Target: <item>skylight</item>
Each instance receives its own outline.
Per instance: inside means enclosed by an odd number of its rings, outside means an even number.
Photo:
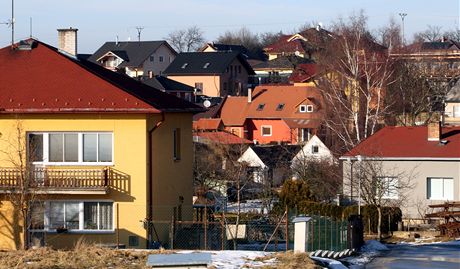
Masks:
[[[279,103],[277,106],[276,110],[279,111],[283,110],[285,105],[284,103]]]
[[[184,69],[187,67],[188,63],[184,63],[181,68]]]
[[[203,68],[205,69],[209,67],[210,63],[208,62],[204,64]]]
[[[258,111],[262,111],[264,109],[265,105],[265,103],[262,103],[258,105],[257,109]]]

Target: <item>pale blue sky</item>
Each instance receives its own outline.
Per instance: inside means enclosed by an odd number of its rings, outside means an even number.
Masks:
[[[75,27],[79,29],[79,53],[92,53],[106,41],[114,40],[118,34],[120,41],[130,38],[134,41],[137,37],[135,26],[144,26],[142,33],[142,40],[154,40],[163,39],[170,31],[196,25],[203,29],[206,40],[211,41],[227,30],[235,30],[245,26],[254,32],[279,31],[290,32],[307,22],[322,22],[325,28],[340,16],[345,17],[352,13],[363,9],[368,17],[370,29],[375,30],[386,24],[392,15],[399,24],[401,20],[398,13],[403,12],[408,14],[405,20],[405,30],[406,38],[410,39],[414,33],[426,29],[428,24],[442,26],[442,30],[451,30],[458,27],[459,4],[460,0],[367,0],[325,0],[321,1],[293,0],[232,0],[228,1],[212,0],[123,0],[91,0],[15,0],[16,28],[15,41],[29,37],[29,18],[33,17],[33,36],[56,47],[57,40],[57,28]],[[0,0],[0,22],[6,22],[11,17],[11,0]],[[11,39],[10,32],[6,25],[0,24],[0,48],[8,45]]]

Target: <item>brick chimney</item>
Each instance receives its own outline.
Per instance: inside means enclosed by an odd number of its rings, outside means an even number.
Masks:
[[[437,122],[432,122],[428,124],[428,141],[437,141],[439,142],[441,140],[442,130],[441,122],[439,121]]]
[[[252,101],[252,88],[248,88],[248,103],[251,103]]]
[[[78,55],[77,54],[77,33],[78,29],[75,29],[71,27],[67,29],[57,29],[58,33],[58,48],[59,50],[74,56]]]

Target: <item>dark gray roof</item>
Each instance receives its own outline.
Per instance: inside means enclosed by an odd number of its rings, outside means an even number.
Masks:
[[[120,64],[120,67],[136,67],[141,66],[148,57],[157,50],[160,46],[164,44],[168,47],[175,52],[169,45],[166,41],[162,40],[162,41],[139,41],[117,42],[107,42],[94,53],[88,60],[97,63],[98,59],[108,52],[112,52],[126,61]]]
[[[155,77],[142,80],[142,82],[150,86],[165,92],[188,92],[192,93],[194,92],[194,88],[188,85],[167,78],[163,76],[155,76]]]
[[[190,52],[178,54],[172,63],[167,68],[163,73],[169,75],[212,74],[221,74],[225,72],[227,68],[237,57],[250,75],[255,73],[244,57],[238,52],[233,51],[231,52]]]
[[[271,168],[281,165],[289,165],[297,153],[301,150],[301,146],[297,145],[263,145],[259,146],[250,146],[264,164]]]
[[[459,49],[460,47],[458,43],[452,40],[448,40],[448,41],[441,42],[443,41],[433,42],[423,42],[421,48],[423,50],[440,50],[455,49]]]
[[[288,55],[290,56],[281,56],[269,61],[258,64],[253,67],[255,69],[282,68],[286,68],[295,69],[296,66],[300,64],[315,63],[314,61],[306,58],[293,55]]]

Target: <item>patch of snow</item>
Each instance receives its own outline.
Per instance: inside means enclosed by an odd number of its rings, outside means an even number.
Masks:
[[[389,250],[389,248],[383,244],[376,240],[367,240],[365,244],[361,249],[362,252],[366,252],[381,251]]]
[[[212,265],[219,269],[229,269],[247,267],[258,267],[275,263],[276,259],[258,260],[257,259],[273,254],[269,252],[255,251],[240,251],[226,250],[224,251],[199,251],[204,252],[211,253],[212,257]],[[188,253],[195,252],[197,251],[180,251],[177,253]]]

